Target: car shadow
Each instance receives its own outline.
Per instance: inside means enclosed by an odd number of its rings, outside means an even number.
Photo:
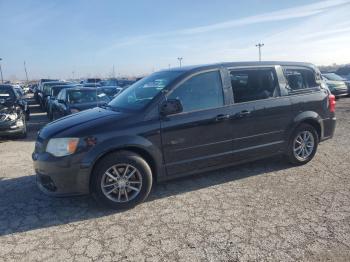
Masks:
[[[128,212],[124,210],[117,211],[98,206],[92,198],[88,196],[61,198],[55,198],[47,196],[40,192],[35,183],[35,175],[16,178],[0,178],[0,236],[9,234],[25,232],[37,229],[55,226],[102,217],[121,212]],[[269,159],[224,169],[160,183],[154,187],[147,201],[150,202],[160,199],[217,185],[222,184],[252,176],[267,174],[292,167],[280,158],[276,159]]]

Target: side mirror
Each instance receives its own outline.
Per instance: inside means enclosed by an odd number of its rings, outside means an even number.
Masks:
[[[183,111],[183,107],[181,101],[177,99],[170,99],[166,101],[161,105],[160,111],[161,115],[165,116],[175,114],[180,113]]]

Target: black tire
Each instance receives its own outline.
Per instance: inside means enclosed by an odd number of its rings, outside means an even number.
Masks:
[[[142,202],[146,199],[149,194],[151,190],[153,181],[152,176],[152,172],[150,167],[146,161],[139,155],[133,152],[129,151],[120,151],[113,153],[109,154],[99,161],[94,169],[92,176],[91,185],[91,190],[94,197],[97,201],[99,203],[114,209],[128,209],[133,207]],[[122,165],[125,164],[130,165],[138,170],[138,174],[142,177],[142,183],[140,190],[136,196],[129,201],[125,202],[116,202],[107,197],[103,192],[102,187],[102,180],[104,175],[109,169],[115,165]],[[115,192],[115,196],[116,196],[120,189]]]
[[[286,154],[287,159],[291,164],[298,165],[303,165],[307,163],[312,160],[315,155],[316,154],[319,141],[319,138],[317,132],[314,127],[308,124],[304,123],[302,124],[301,124],[295,129],[290,138]],[[303,159],[299,156],[299,158],[297,152],[294,152],[295,146],[297,143],[295,141],[299,135],[303,133],[303,132],[307,132],[312,135],[313,142],[314,144],[311,153],[308,155]]]

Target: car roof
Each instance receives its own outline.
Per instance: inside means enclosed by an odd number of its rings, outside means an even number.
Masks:
[[[69,82],[59,81],[50,81],[48,82],[44,82],[43,85],[52,85],[66,83],[68,86]]]
[[[82,86],[78,84],[68,84],[66,85],[54,85],[50,87],[54,88],[58,88],[56,87],[65,88],[72,88]]]
[[[183,72],[192,71],[196,71],[214,68],[221,67],[237,67],[258,66],[274,66],[278,65],[285,66],[297,66],[308,67],[313,69],[316,67],[312,63],[302,62],[279,61],[278,61],[248,61],[244,62],[226,62],[210,64],[199,65],[195,65],[179,67],[168,69],[162,71],[178,71]]]
[[[94,91],[98,90],[96,88],[82,87],[75,87],[67,89],[67,91]]]

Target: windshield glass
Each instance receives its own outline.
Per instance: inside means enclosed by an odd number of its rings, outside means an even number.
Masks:
[[[129,87],[119,95],[110,102],[109,105],[116,108],[136,111],[144,108],[150,103],[152,99],[162,91],[167,85],[182,73],[181,71],[163,71],[161,72],[153,73],[153,74],[137,82]]]
[[[103,101],[107,102],[109,101],[108,97],[104,94],[97,94],[96,90],[72,90],[68,92],[68,102],[71,104],[87,103],[99,101]]]
[[[323,76],[329,80],[336,81],[343,81],[344,79],[338,75],[337,75],[333,73],[326,73],[328,74],[323,74],[325,75]]]

